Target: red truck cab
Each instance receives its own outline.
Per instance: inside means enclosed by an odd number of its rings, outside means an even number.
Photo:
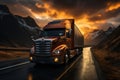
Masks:
[[[34,41],[34,45],[32,49],[31,47],[30,56],[30,61],[36,63],[54,63],[61,64],[66,63],[70,60],[69,59],[81,53],[84,46],[84,38],[80,31],[76,26],[74,23],[74,19],[63,19],[61,20],[56,20],[48,23],[43,29],[43,31],[41,31],[40,38],[33,40]]]

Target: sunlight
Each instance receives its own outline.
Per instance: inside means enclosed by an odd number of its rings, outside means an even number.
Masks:
[[[58,11],[52,7],[48,4],[47,3],[43,4],[36,3],[36,5],[35,3],[36,7],[45,9],[45,12],[38,13],[32,12],[29,8],[29,10],[33,16],[37,19],[49,21],[48,20],[65,19],[74,19],[74,17],[70,15],[65,13],[66,12],[60,11]],[[106,21],[103,20],[101,20],[97,21],[99,20],[92,22],[93,21],[89,21],[89,16],[86,14],[82,15],[81,17],[75,18],[75,23],[84,36],[88,33],[96,29],[98,29],[98,26],[96,24],[104,23]],[[100,14],[96,15],[99,17],[102,17],[102,15]],[[43,25],[47,25],[42,23],[41,23]]]
[[[114,10],[120,8],[120,3],[117,3],[112,5],[108,4],[110,5],[106,10],[106,12]]]

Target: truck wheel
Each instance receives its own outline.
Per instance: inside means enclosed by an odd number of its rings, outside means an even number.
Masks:
[[[76,49],[76,54],[79,55],[80,55],[80,50],[78,49]]]
[[[70,58],[69,54],[67,52],[64,56],[64,64],[67,64]]]

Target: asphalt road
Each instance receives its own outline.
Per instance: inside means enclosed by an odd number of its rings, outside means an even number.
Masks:
[[[32,63],[29,63],[29,62],[23,65],[22,65],[15,67],[14,67],[10,69],[3,70],[1,74],[0,72],[0,80],[99,80],[97,75],[94,62],[92,58],[92,53],[91,55],[90,47],[86,47],[88,48],[84,48],[83,53],[82,55],[75,57],[71,60],[69,62],[66,66],[60,65],[54,65],[46,64],[46,65],[44,64],[36,65]]]
[[[82,58],[77,61],[77,62],[69,72],[68,71],[66,75],[63,75],[65,76],[60,79],[62,80],[99,80],[98,77],[97,72],[95,66],[95,65],[92,54],[89,46],[88,48],[84,48]]]

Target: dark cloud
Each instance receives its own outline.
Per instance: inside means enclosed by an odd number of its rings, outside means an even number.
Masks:
[[[105,12],[105,10],[108,6],[108,4],[115,4],[119,2],[120,4],[120,0],[43,0],[48,3],[54,8],[59,11],[63,11],[67,14],[71,15],[75,18],[77,19],[78,18],[83,18],[81,17],[85,14],[89,16],[89,20],[91,21],[102,20],[111,18],[116,16],[120,14],[120,8],[117,9],[112,11]],[[100,14],[101,14],[101,16],[97,16]]]
[[[89,0],[47,0],[46,2],[50,3],[50,5],[54,8],[58,10],[65,11],[66,13],[71,15],[77,18],[77,17],[82,15],[85,14],[92,14],[100,10],[101,9],[105,8],[107,3],[105,0],[91,0],[93,1]]]
[[[70,15],[77,19],[78,18],[80,18],[85,14],[89,16],[89,20],[91,21],[102,20],[112,18],[117,16],[120,15],[120,8],[116,9],[112,11],[105,12],[105,10],[108,6],[109,3],[109,5],[111,4],[115,4],[119,2],[120,4],[120,0],[0,0],[0,4],[1,3],[5,4],[9,6],[12,12],[19,14],[32,16],[32,14],[24,8],[28,8],[31,9],[32,12],[37,13],[43,13],[47,11],[46,8],[42,7],[37,7],[36,4],[37,3],[43,6],[45,2],[46,3],[49,4],[51,8],[56,10],[59,11],[63,11],[67,14],[65,15]],[[49,16],[54,17],[55,17],[60,14],[57,14],[55,11],[53,14],[49,14]],[[101,14],[101,16],[97,16],[100,14]],[[14,5],[18,5],[17,7]]]
[[[0,3],[7,4],[16,4],[18,0],[0,0]]]
[[[117,9],[112,11],[108,11],[106,14],[106,19],[112,17],[117,17],[115,16],[120,15],[120,7]]]
[[[39,8],[34,5],[37,3],[44,5],[42,4],[47,3],[52,7],[57,10],[59,11],[63,11],[66,12],[66,13],[71,15],[77,18],[78,17],[84,15],[82,14],[86,14],[90,15],[95,13],[102,9],[106,8],[108,3],[108,2],[113,4],[114,3],[120,2],[120,0],[0,0],[0,3],[4,3],[9,5],[10,4],[14,5],[15,4],[21,4],[21,5],[29,8],[34,12],[38,12],[36,13],[42,12],[46,12],[46,9],[44,8]]]
[[[20,9],[21,9],[21,6],[23,6],[26,7],[32,10],[33,12],[36,12],[39,13],[39,12],[45,12],[46,10],[44,8],[39,8],[36,6],[36,3],[40,3],[40,4],[43,4],[41,0],[0,0],[0,3],[6,4],[6,5],[11,6],[11,7],[15,5],[18,5],[17,7],[18,7],[18,10],[15,10],[19,12]],[[20,6],[20,5],[22,5]],[[22,9],[23,9],[23,8]]]
[[[118,9],[110,11],[107,11],[106,13],[105,9],[102,13],[98,13],[98,15],[95,15],[89,18],[89,19],[93,21],[98,20],[103,20],[115,17],[119,15],[120,15],[120,8],[118,8]],[[101,16],[97,16],[100,14],[101,14]]]
[[[36,13],[40,12],[44,12],[45,10],[46,9],[40,8],[39,9],[36,5],[37,2],[41,3],[39,1],[35,0],[18,0],[17,2],[22,5],[32,10],[34,12],[38,12]]]

